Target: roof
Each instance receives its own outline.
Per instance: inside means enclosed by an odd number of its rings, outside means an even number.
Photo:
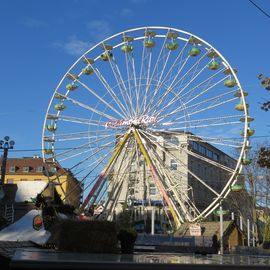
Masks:
[[[35,246],[35,244],[27,241],[18,242],[16,241],[0,241],[0,257],[1,255],[8,258],[11,258],[14,254],[16,250],[16,249],[20,248],[33,247]]]
[[[43,169],[40,169],[42,166],[43,168],[47,166],[43,159],[38,157],[24,157],[22,158],[9,158],[7,159],[6,170],[6,174],[9,175],[17,175],[21,174],[36,175],[44,175],[43,173]],[[11,166],[15,166],[15,172],[10,172],[10,167],[13,167]],[[25,167],[29,167],[29,171],[24,173],[23,168]],[[57,169],[61,169],[64,170],[57,162],[56,167]],[[0,158],[0,165],[2,162],[2,158]]]

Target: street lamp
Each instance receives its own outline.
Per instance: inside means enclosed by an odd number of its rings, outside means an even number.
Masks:
[[[5,136],[4,139],[5,140],[0,140],[0,149],[3,149],[4,151],[3,157],[2,160],[1,170],[0,187],[0,199],[1,201],[4,197],[5,196],[3,188],[5,178],[6,168],[7,158],[8,154],[8,150],[13,148],[15,144],[16,143],[12,140],[10,140],[9,136]]]

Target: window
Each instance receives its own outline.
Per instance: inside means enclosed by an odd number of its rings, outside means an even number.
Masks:
[[[24,173],[28,173],[29,171],[29,167],[23,167],[23,171]]]
[[[177,170],[177,164],[176,160],[172,159],[171,162],[171,170]]]
[[[150,195],[156,195],[156,187],[150,186],[149,191]]]
[[[171,144],[178,145],[179,145],[179,141],[177,137],[174,136],[170,138],[170,140]]]
[[[211,150],[207,149],[206,150],[206,156],[212,159],[213,159],[213,152]]]
[[[43,166],[38,166],[36,170],[38,172],[43,172],[44,169]]]
[[[213,160],[218,161],[219,161],[219,155],[218,155],[214,153],[213,154]]]
[[[16,167],[15,166],[10,166],[9,171],[9,172],[14,173],[16,171]]]
[[[171,137],[166,137],[165,140],[165,146],[169,147],[173,147],[173,145],[177,145],[178,147],[179,143],[179,139],[178,138],[174,136],[169,136]]]
[[[193,149],[196,151],[200,150],[199,149],[199,144],[198,143],[193,141],[192,144]]]
[[[204,146],[200,145],[199,146],[199,152],[204,155],[206,155],[206,148]]]

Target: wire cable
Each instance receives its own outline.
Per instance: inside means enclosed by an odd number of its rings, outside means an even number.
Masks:
[[[248,1],[251,3],[260,11],[266,16],[269,18],[270,18],[270,15],[266,12],[264,10],[251,0]]]

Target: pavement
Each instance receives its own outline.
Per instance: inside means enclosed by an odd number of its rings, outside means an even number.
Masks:
[[[191,254],[185,254],[157,253],[149,252],[129,254],[96,254],[74,253],[61,252],[53,250],[50,250],[31,248],[25,249],[17,249],[17,250],[11,260],[10,265],[11,269],[48,269],[52,268],[57,269],[91,269],[106,270],[113,269],[118,270],[130,269],[128,270],[139,269],[143,270],[150,269],[162,269],[167,270],[172,269],[185,270],[198,269],[203,270],[216,269],[220,270],[225,269],[235,270],[248,269],[252,270],[263,269],[270,269],[270,256],[224,255],[207,255],[207,256]]]

